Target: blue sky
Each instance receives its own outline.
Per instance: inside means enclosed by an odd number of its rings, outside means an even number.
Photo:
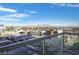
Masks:
[[[69,4],[65,3],[5,3],[3,4],[4,3],[0,4],[0,24],[11,25],[29,25],[27,24],[31,25],[34,24],[32,25],[37,24],[43,24],[58,25],[72,25],[77,26],[78,25],[79,27],[79,4],[76,3],[76,4],[67,3]]]

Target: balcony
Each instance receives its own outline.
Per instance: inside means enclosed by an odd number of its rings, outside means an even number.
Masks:
[[[50,36],[45,36],[37,38],[33,38],[28,40],[24,40],[12,43],[6,44],[6,42],[5,41],[1,42],[0,43],[0,55],[78,55],[79,53],[79,33],[62,33],[58,34]]]

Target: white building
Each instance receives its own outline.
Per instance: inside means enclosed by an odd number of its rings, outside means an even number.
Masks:
[[[2,24],[0,26],[0,33],[4,32],[3,31],[4,28],[5,30],[5,26]]]
[[[63,29],[58,29],[58,34],[61,33],[63,33]]]

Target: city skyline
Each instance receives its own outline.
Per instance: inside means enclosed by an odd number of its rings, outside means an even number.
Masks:
[[[72,3],[74,4],[68,3],[1,3],[0,6],[0,24],[9,25],[27,25],[42,24],[47,24],[56,25],[60,25],[58,26],[63,25],[63,26],[66,25],[64,26],[70,25],[79,26],[78,24],[79,22],[78,18],[79,20],[79,4],[75,3],[77,4]]]

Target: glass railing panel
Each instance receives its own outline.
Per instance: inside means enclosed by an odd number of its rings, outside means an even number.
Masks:
[[[58,54],[63,51],[63,35],[61,34],[62,35],[57,35],[53,37],[49,38],[45,40],[45,52],[47,55],[51,55]]]
[[[18,45],[16,43],[14,43],[15,44],[14,46],[12,45],[10,47],[8,47],[8,49],[9,51],[5,51],[6,49],[3,52],[1,50],[0,53],[2,55],[8,54],[11,55],[11,54],[14,54],[14,55],[33,55],[33,54],[41,54],[42,55],[43,54],[43,50],[45,50],[43,49],[43,39],[38,39],[37,37],[36,39],[33,40],[32,38],[31,40],[28,41],[26,41],[26,44],[24,40],[24,43],[21,43],[19,44],[19,42],[17,42],[18,43]],[[14,47],[17,47],[14,49]],[[20,48],[19,46],[21,46]],[[6,45],[5,46],[6,47]],[[0,47],[2,47],[0,46]],[[23,42],[23,41],[22,41]],[[18,47],[19,47],[19,48]],[[10,48],[11,48],[11,49]],[[13,49],[12,48],[13,48]],[[10,50],[9,49],[10,49]]]
[[[64,51],[69,53],[72,54],[79,54],[79,35],[77,34],[64,34]]]
[[[42,55],[43,53],[43,40],[40,40],[42,41],[31,43],[33,44],[27,45],[27,46],[33,56],[33,54],[39,55]],[[37,38],[37,40],[38,40],[38,39]]]
[[[18,48],[17,48],[19,45],[18,43],[17,47],[15,44],[16,48],[17,49],[14,49],[10,51],[4,51],[4,53],[2,51],[2,54],[7,54],[21,55],[45,55],[43,54],[48,55],[59,55],[64,54],[64,52],[71,54],[79,54],[79,34],[73,34],[65,33],[61,33],[63,34],[59,34],[51,36],[46,36],[38,38],[32,39],[28,41],[28,39],[26,42],[24,41],[25,42],[20,44],[22,46]]]

